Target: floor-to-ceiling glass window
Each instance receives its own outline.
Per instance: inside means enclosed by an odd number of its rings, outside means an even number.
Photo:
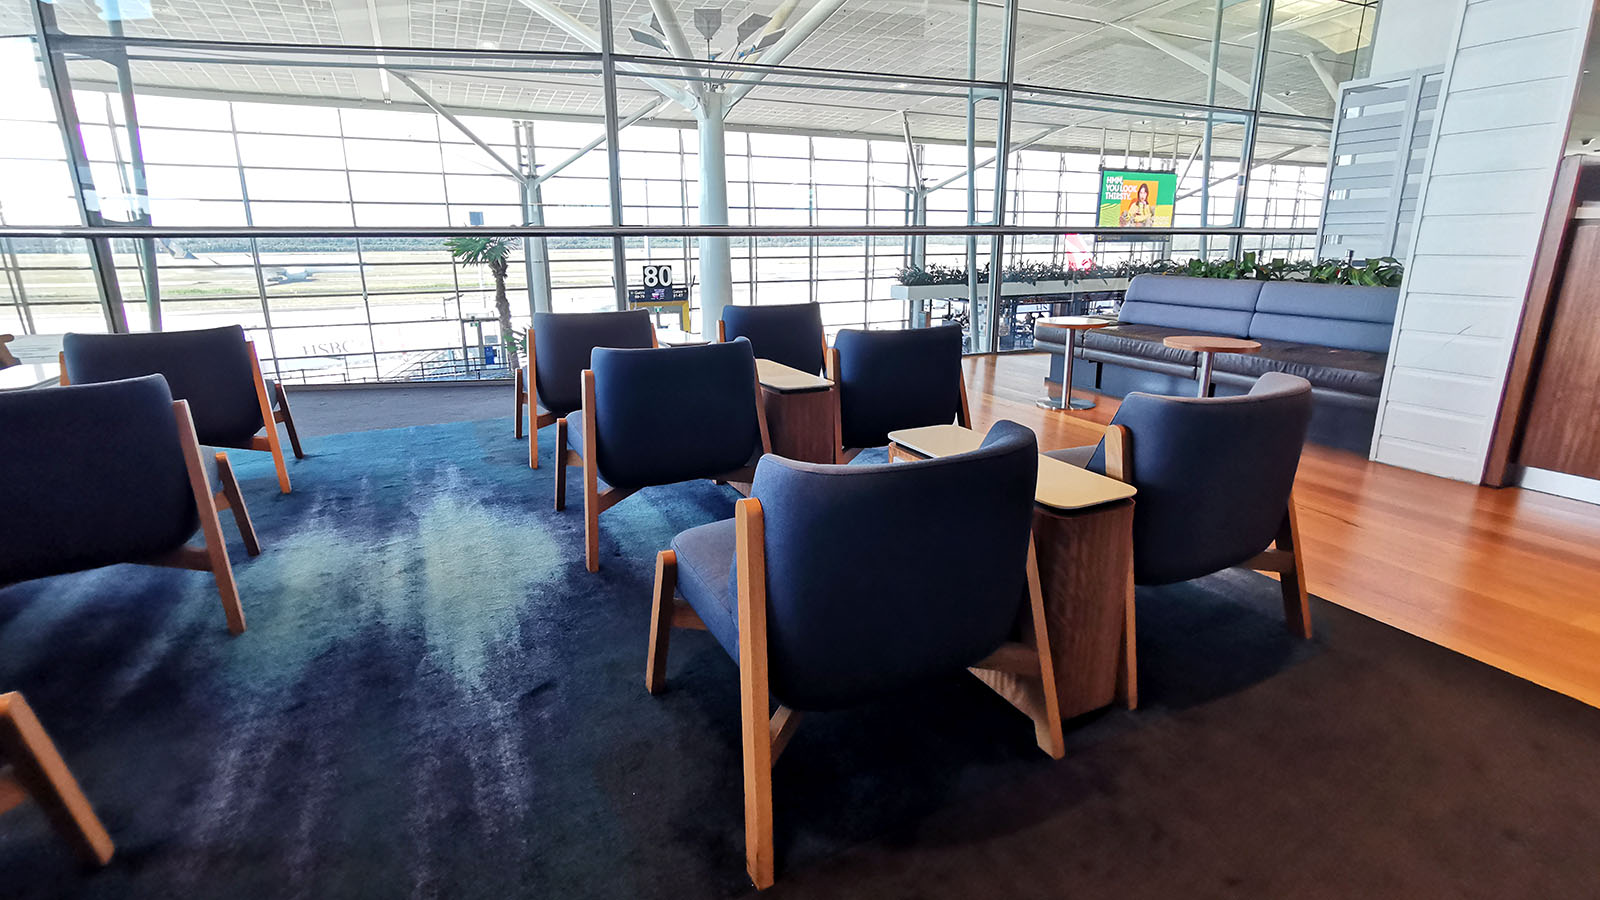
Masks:
[[[376,0],[358,7],[293,0],[128,5],[86,0],[15,0],[0,7],[1,118],[8,136],[0,150],[0,330],[27,333],[244,324],[279,377],[296,382],[503,376],[503,330],[523,328],[533,310],[612,309],[642,288],[644,268],[667,273],[689,304],[687,330],[704,333],[724,303],[822,302],[828,330],[962,323],[973,351],[1028,347],[1031,319],[1054,306],[1014,302],[988,278],[1206,254],[1310,255],[1322,198],[1329,126],[1339,82],[1362,76],[1377,3],[1354,0],[1128,0],[1071,6],[1018,0],[945,3],[763,0],[721,7],[630,0],[516,0],[495,9]],[[1163,173],[1173,186],[1168,225],[1189,234],[1108,234],[1101,206],[1105,172]],[[453,231],[526,228],[512,235],[504,317],[488,269],[455,264],[444,242]],[[900,283],[909,269],[949,283],[935,303]],[[1271,233],[1195,233],[1245,228]]]

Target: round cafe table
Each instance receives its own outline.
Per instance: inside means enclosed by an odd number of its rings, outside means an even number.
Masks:
[[[1065,329],[1067,333],[1061,398],[1044,397],[1036,401],[1036,405],[1041,408],[1059,410],[1085,410],[1094,408],[1095,404],[1092,400],[1073,399],[1071,395],[1075,352],[1078,332],[1101,328],[1116,324],[1114,320],[1091,316],[1054,316],[1034,320],[1035,329],[1042,325]]]
[[[1173,348],[1198,352],[1200,356],[1200,365],[1197,380],[1197,396],[1203,398],[1211,395],[1214,354],[1219,352],[1247,354],[1259,351],[1262,344],[1253,340],[1203,335],[1191,336],[1172,336],[1164,339],[1164,345]]]

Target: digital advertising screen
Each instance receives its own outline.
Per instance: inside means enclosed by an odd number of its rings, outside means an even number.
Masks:
[[[1167,228],[1172,226],[1177,187],[1177,174],[1172,172],[1102,169],[1101,176],[1098,225],[1102,227],[1146,228]]]

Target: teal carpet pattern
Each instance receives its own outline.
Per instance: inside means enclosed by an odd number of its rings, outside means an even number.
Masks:
[[[736,667],[707,634],[675,634],[666,695],[651,698],[642,688],[653,556],[679,530],[732,515],[734,492],[705,482],[643,491],[602,515],[602,572],[583,570],[581,502],[552,511],[552,429],[545,432],[543,467],[531,471],[506,419],[330,436],[308,441],[308,459],[290,463],[295,493],[278,495],[266,454],[233,452],[265,552],[250,560],[223,515],[249,629],[231,639],[209,574],[125,565],[0,589],[0,689],[25,692],[118,844],[105,870],[83,870],[31,807],[0,818],[0,896],[28,898],[722,898],[745,894]],[[1475,779],[1485,808],[1510,795],[1509,821],[1466,835],[1457,855],[1471,861],[1534,845],[1593,862],[1600,817],[1572,786],[1595,788],[1600,731],[1590,710],[1321,603],[1315,643],[1285,637],[1273,583],[1253,574],[1231,573],[1139,598],[1145,709],[1094,714],[1071,725],[1068,760],[1053,764],[1034,748],[1031,725],[973,679],[961,676],[868,709],[808,717],[775,772],[780,896],[979,896],[990,882],[968,882],[1006,859],[1004,884],[1017,896],[1056,896],[1070,888],[1166,897],[1171,875],[1198,897],[1265,885],[1258,864],[1278,854],[1268,837],[1335,834],[1353,819],[1406,836],[1437,777]],[[1334,810],[1285,802],[1300,752],[1349,792]],[[1448,868],[1366,847],[1393,884],[1434,889]],[[1484,756],[1482,734],[1451,727],[1464,714],[1490,728],[1496,752]],[[1164,869],[1112,864],[1110,838],[1131,858],[1162,858]],[[1365,737],[1340,760],[1328,760],[1329,734]],[[928,552],[961,552],[959,533],[929,533]],[[1569,753],[1562,779],[1545,778],[1536,760]],[[1328,837],[1312,855],[1348,858],[1352,848]],[[1567,863],[1551,862],[1542,885],[1562,887]],[[1474,875],[1459,897],[1502,884]]]

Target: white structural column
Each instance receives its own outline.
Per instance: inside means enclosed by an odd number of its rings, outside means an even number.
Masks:
[[[1592,0],[1469,0],[1453,31],[1431,148],[1423,173],[1408,262],[1372,448],[1375,460],[1474,483],[1481,479],[1543,221],[1572,110],[1592,10]]]
[[[699,140],[700,187],[699,225],[727,225],[729,221],[726,170],[726,120],[730,110],[765,78],[766,72],[743,72],[717,82],[688,81],[683,83],[661,78],[638,76],[640,80],[695,116]],[[703,324],[717,321],[732,298],[731,252],[728,238],[704,237],[699,239],[700,299]],[[750,61],[777,66],[844,4],[846,0],[819,0],[772,47]],[[549,0],[519,0],[523,5],[557,26],[591,50],[601,50],[606,42],[596,32]],[[687,40],[669,0],[651,0],[650,6],[676,56],[692,58]],[[795,6],[795,0],[787,0],[774,13],[768,31],[781,26]]]
[[[727,189],[724,95],[714,92],[703,98],[701,111],[697,116],[700,174],[699,225],[727,225],[729,220]],[[700,296],[703,328],[710,334],[711,323],[720,320],[724,307],[731,303],[732,283],[730,241],[724,237],[701,237],[698,241],[701,292]]]

